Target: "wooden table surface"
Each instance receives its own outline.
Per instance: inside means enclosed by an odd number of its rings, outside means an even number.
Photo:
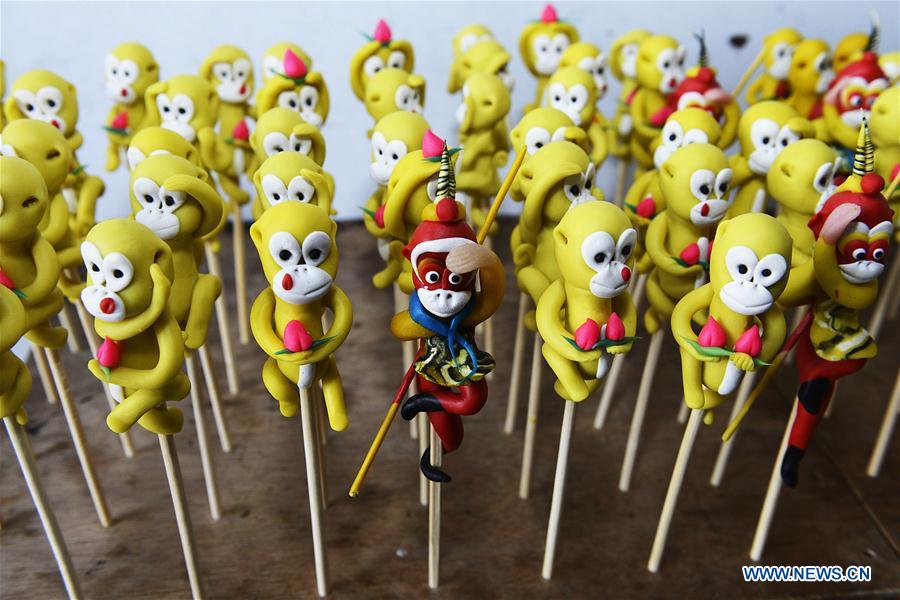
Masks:
[[[400,345],[387,332],[392,309],[392,292],[374,290],[369,280],[380,264],[371,239],[359,224],[340,225],[341,270],[337,281],[355,303],[354,329],[336,357],[343,376],[351,425],[344,433],[330,432],[326,451],[328,506],[325,519],[332,598],[444,598],[887,597],[900,595],[900,439],[895,439],[878,480],[863,473],[898,365],[897,322],[886,325],[879,358],[841,385],[832,418],[823,422],[803,463],[799,488],[782,492],[762,563],[780,565],[872,565],[872,583],[746,584],[741,576],[769,476],[797,380],[786,368],[741,428],[722,486],[715,490],[707,483],[730,407],[720,409],[714,426],[702,428],[687,474],[660,573],[649,574],[646,563],[682,429],[675,421],[681,395],[675,342],[667,339],[647,415],[630,493],[618,492],[617,481],[647,341],[639,342],[628,363],[605,429],[599,432],[591,427],[599,393],[578,407],[553,581],[543,581],[540,571],[563,404],[553,393],[551,372],[545,370],[531,499],[517,498],[525,404],[522,398],[516,433],[502,434],[518,295],[510,268],[507,298],[495,321],[497,369],[491,381],[491,399],[481,414],[465,419],[466,441],[443,462],[454,481],[443,488],[441,589],[429,594],[426,578],[427,511],[418,504],[418,448],[401,419],[395,424],[358,499],[346,493],[402,374]],[[214,445],[224,513],[220,522],[210,520],[189,401],[185,401],[186,427],[177,440],[208,598],[315,598],[312,549],[299,418],[284,419],[260,382],[263,353],[252,343],[240,346],[234,325],[241,393],[224,401],[235,449],[227,455]],[[62,353],[114,522],[106,531],[97,523],[59,405],[47,405],[38,379],[27,405],[31,418],[28,427],[44,483],[70,549],[86,599],[188,598],[189,592],[172,508],[156,438],[135,427],[136,457],[126,460],[115,436],[105,426],[106,403],[85,365],[89,355]],[[49,548],[6,437],[2,436],[0,594],[5,599],[52,599],[65,595]],[[252,250],[248,249],[251,296],[266,285]],[[233,309],[229,233],[222,241],[227,291]],[[508,265],[508,221],[496,245]],[[213,357],[221,365],[217,331],[212,326]]]

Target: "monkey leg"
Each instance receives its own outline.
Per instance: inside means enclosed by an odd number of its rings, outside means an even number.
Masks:
[[[458,386],[457,391],[437,385],[420,377],[418,377],[419,393],[409,397],[401,408],[401,414],[405,420],[410,420],[420,413],[446,412],[452,414],[466,416],[474,415],[481,410],[486,402],[488,394],[487,382],[483,379],[467,385]]]
[[[0,368],[11,375],[9,381],[3,381],[1,387],[5,390],[0,396],[0,413],[3,417],[14,416],[19,424],[24,425],[27,421],[27,414],[23,407],[31,388],[31,376],[29,371],[22,362],[10,353],[6,353],[0,357]]]
[[[161,390],[142,390],[138,389],[126,396],[124,400],[113,408],[106,420],[108,427],[116,433],[124,433],[147,414],[153,412],[159,413],[146,420],[147,424],[158,425],[168,433],[176,433],[181,430],[183,423],[183,417],[179,409],[161,409],[157,407],[166,400]],[[143,423],[144,427],[155,433],[165,433],[162,431],[157,431]],[[170,429],[174,427],[174,432]]]
[[[344,394],[340,375],[333,357],[329,356],[326,360],[322,361],[324,369],[321,375],[322,390],[325,404],[330,426],[335,431],[342,431],[347,427],[348,423],[344,399]]]
[[[117,170],[120,162],[119,150],[119,146],[117,143],[110,141],[107,146],[105,169],[109,172]]]
[[[704,408],[705,400],[705,395],[702,381],[703,363],[691,356],[689,352],[680,347],[684,401],[690,409],[699,409]]]
[[[668,322],[674,309],[675,304],[672,300],[665,292],[660,284],[658,271],[654,270],[648,278],[645,292],[649,305],[644,315],[644,322],[646,330],[652,335],[662,327],[663,321]]]
[[[516,276],[520,289],[526,292],[536,304],[541,295],[551,283],[547,276],[536,267],[531,265],[521,267]]]
[[[833,391],[833,382],[826,379],[822,378],[801,383],[797,396],[797,410],[781,465],[781,476],[786,485],[793,488],[797,485],[799,478],[799,466],[807,448],[812,435],[823,416]]]
[[[147,430],[160,435],[168,435],[180,432],[183,426],[183,414],[179,408],[167,406],[163,409],[155,406],[146,413],[138,420],[138,424]],[[180,373],[172,381],[158,390],[158,394],[163,402],[183,400],[190,392],[190,382],[185,374]]]
[[[34,324],[25,336],[32,343],[43,348],[59,348],[65,345],[68,333],[65,328],[50,325],[49,318],[58,314],[62,306],[56,301],[45,301],[27,308],[30,312],[28,320]]]
[[[558,395],[564,399],[576,402],[581,402],[589,396],[590,390],[578,364],[564,358],[552,349],[549,344],[543,344],[541,350],[542,354],[557,378],[554,388]]]
[[[208,334],[209,322],[213,314],[213,306],[221,291],[222,285],[218,277],[206,274],[199,274],[193,290],[191,305],[185,328],[186,337],[185,346],[192,351],[199,348],[205,343]]]
[[[383,289],[393,284],[402,273],[402,262],[396,260],[393,256],[389,256],[383,269],[374,275],[372,279],[374,286],[379,289]]]
[[[299,398],[296,384],[283,374],[279,368],[276,360],[272,358],[268,358],[264,364],[262,372],[262,378],[264,385],[269,393],[278,401],[281,414],[286,417],[291,417],[295,416],[299,408]]]

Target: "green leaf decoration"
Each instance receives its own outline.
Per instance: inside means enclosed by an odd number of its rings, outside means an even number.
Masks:
[[[275,73],[279,76],[292,82],[296,85],[303,85],[305,82],[305,76],[300,78],[294,78],[282,73]]]
[[[681,337],[701,355],[712,357],[729,357],[736,352],[719,347],[710,347],[702,346],[696,341],[684,336]],[[754,363],[757,367],[768,366],[771,364],[755,357],[753,357]]]
[[[563,336],[565,340],[577,350],[583,352],[588,352],[596,350],[600,348],[606,348],[622,346],[640,339],[642,339],[638,336],[626,336],[621,340],[615,340],[601,339],[591,348],[586,350],[581,348],[576,342],[575,340],[566,336]]]
[[[128,135],[130,130],[126,129],[122,129],[104,125],[102,128],[109,133],[120,135]]]
[[[22,299],[26,299],[28,297],[27,296],[23,291],[18,288],[13,288],[12,290],[14,294],[18,297]]]
[[[371,218],[375,219],[375,212],[370,210],[365,207],[359,207],[363,212]]]
[[[72,170],[72,175],[77,175],[86,169],[87,165],[81,165],[81,164],[74,167],[76,168]]]
[[[709,271],[709,265],[708,261],[699,260],[695,265],[690,264],[685,261],[679,257],[672,256],[673,260],[680,266],[687,268],[698,265],[702,267],[705,271]]]
[[[441,155],[436,155],[438,156],[424,158],[424,160],[434,163],[439,163],[441,160]],[[455,147],[447,149],[451,156],[461,151],[462,147]]]
[[[105,375],[107,380],[109,380],[110,374],[110,370],[109,368],[105,366],[100,366],[101,369]]]
[[[315,349],[336,338],[338,336],[331,336],[323,338],[316,340],[314,340],[310,347],[307,351]],[[291,354],[295,353],[295,352],[285,348],[275,352],[276,355],[280,355]]]

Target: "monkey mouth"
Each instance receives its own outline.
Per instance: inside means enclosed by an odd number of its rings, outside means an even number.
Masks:
[[[842,277],[851,284],[861,285],[869,283],[877,279],[883,273],[884,265],[877,262],[865,260],[847,264],[840,264],[839,267]]]
[[[762,157],[758,151],[751,153],[748,163],[750,170],[759,175],[767,175],[772,163],[777,155],[777,152],[773,153],[769,152],[762,153]]]
[[[758,315],[768,310],[774,302],[773,300],[762,300],[760,297],[760,302],[749,304],[740,299],[736,298],[727,288],[723,288],[720,292],[721,299],[730,309],[739,314],[749,316]]]

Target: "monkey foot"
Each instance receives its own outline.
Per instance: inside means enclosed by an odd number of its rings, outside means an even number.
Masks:
[[[785,484],[790,487],[796,487],[799,479],[799,468],[800,462],[804,455],[804,450],[794,446],[788,446],[783,456],[781,468],[781,476]]]
[[[412,396],[407,399],[401,408],[401,416],[407,421],[411,420],[418,414],[422,412],[437,412],[442,410],[440,402],[436,397],[429,393],[421,393]]]
[[[437,483],[448,483],[451,481],[451,477],[445,472],[438,467],[431,464],[430,461],[430,446],[425,449],[420,461],[420,469],[423,475],[428,479]]]

